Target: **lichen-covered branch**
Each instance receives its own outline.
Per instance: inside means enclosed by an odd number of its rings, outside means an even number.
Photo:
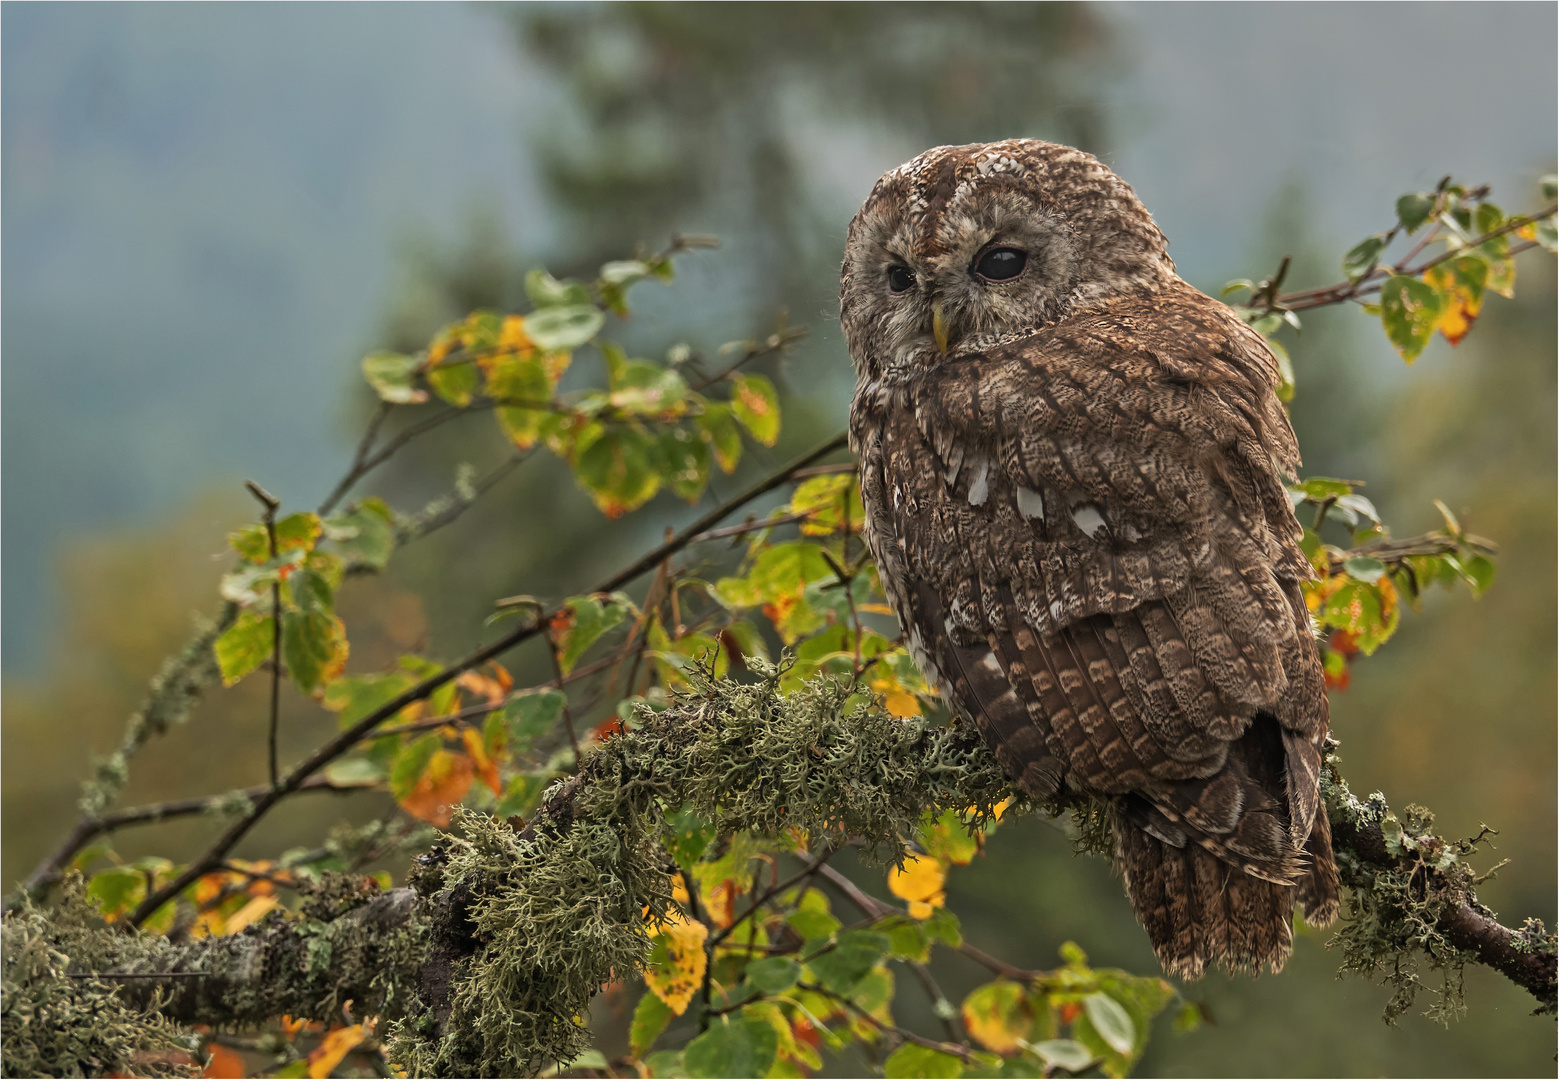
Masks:
[[[1346,918],[1337,936],[1346,969],[1368,976],[1382,970],[1395,993],[1385,1009],[1388,1022],[1410,1008],[1423,985],[1418,971],[1420,957],[1443,974],[1439,1000],[1429,1012],[1444,1022],[1463,1012],[1460,971],[1470,961],[1492,967],[1534,996],[1542,1013],[1556,1010],[1556,937],[1537,919],[1528,919],[1516,931],[1502,925],[1476,897],[1477,876],[1465,860],[1482,838],[1451,842],[1432,833],[1433,813],[1412,803],[1396,815],[1379,792],[1360,802],[1337,772],[1336,757],[1328,757],[1321,788],[1330,816],[1340,875],[1350,890]]]
[[[523,830],[473,811],[419,860],[408,887],[380,895],[358,892],[349,878],[331,878],[289,919],[276,912],[236,936],[185,941],[91,926],[77,897],[47,916],[30,906],[6,920],[5,1068],[8,1073],[111,1068],[114,1054],[98,1046],[92,1060],[39,1036],[39,1003],[67,994],[107,993],[104,979],[68,980],[68,971],[166,976],[126,980],[112,999],[124,1014],[118,1053],[175,1037],[167,1022],[243,1026],[277,1014],[327,1019],[351,998],[355,1012],[384,1018],[390,1059],[412,1075],[514,1075],[572,1059],[590,1044],[583,1020],[600,985],[642,968],[658,919],[670,912],[671,886],[663,843],[667,814],[689,805],[723,833],[800,831],[814,850],[827,850],[847,837],[879,862],[897,859],[928,807],[954,807],[979,824],[1014,792],[991,754],[973,732],[895,718],[833,679],[817,679],[791,695],[781,694],[777,672],[755,660],[756,683],[701,680],[663,712],[642,714],[637,726],[586,755],[577,775],[555,787]],[[1365,972],[1387,965],[1402,991],[1415,953],[1450,972],[1469,960],[1489,963],[1552,1005],[1553,940],[1537,926],[1510,932],[1478,906],[1461,847],[1431,838],[1422,812],[1404,811],[1405,829],[1378,798],[1357,802],[1332,770],[1325,783],[1340,857],[1354,891],[1350,921],[1341,932],[1346,966]],[[87,1023],[87,1010],[56,1012],[62,1024]],[[50,965],[22,961],[41,950],[57,959]]]

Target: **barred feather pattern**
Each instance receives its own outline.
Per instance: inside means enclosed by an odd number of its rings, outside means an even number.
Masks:
[[[1300,585],[1311,573],[1283,481],[1299,464],[1292,430],[1273,389],[1277,366],[1264,342],[1222,305],[1181,281],[1170,271],[1137,273],[1117,289],[1070,289],[1085,299],[1017,335],[978,337],[932,362],[863,356],[875,332],[850,277],[863,258],[846,255],[845,324],[860,375],[850,422],[867,513],[867,539],[917,661],[965,719],[977,726],[1014,782],[1038,800],[1068,789],[1106,799],[1112,807],[1117,866],[1133,906],[1167,971],[1193,979],[1215,964],[1233,971],[1280,970],[1289,953],[1296,900],[1312,923],[1326,924],[1338,911],[1338,882],[1317,784],[1329,717],[1318,651]],[[857,218],[852,245],[869,226]]]

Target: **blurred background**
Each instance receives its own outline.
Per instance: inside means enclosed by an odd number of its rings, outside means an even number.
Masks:
[[[684,231],[719,233],[723,250],[683,259],[675,286],[639,288],[628,344],[658,351],[767,333],[781,313],[812,332],[789,358],[768,368],[785,394],[785,440],[749,466],[757,473],[842,427],[851,377],[834,315],[845,225],[878,174],[932,144],[1030,135],[1092,150],[1131,182],[1169,236],[1182,275],[1205,290],[1268,273],[1291,254],[1290,288],[1335,281],[1341,252],[1392,222],[1395,197],[1452,173],[1512,212],[1537,207],[1537,176],[1555,169],[1556,8],[1544,4],[1156,5],[50,5],[11,3],[0,9],[3,292],[3,881],[8,890],[68,831],[91,754],[110,750],[162,658],[214,604],[226,532],[255,515],[240,483],[254,478],[296,509],[315,504],[344,469],[369,405],[356,365],[374,347],[412,348],[471,307],[521,305],[523,271],[543,263],[561,277]],[[1492,297],[1464,346],[1439,341],[1408,370],[1372,321],[1352,310],[1314,312],[1291,343],[1300,391],[1293,410],[1309,472],[1360,479],[1399,536],[1437,526],[1436,496],[1501,545],[1498,582],[1484,600],[1436,593],[1333,702],[1345,772],[1356,791],[1430,805],[1447,836],[1499,828],[1495,857],[1512,860],[1481,894],[1506,920],[1555,917],[1555,281],[1551,257],[1523,255],[1514,302]],[[1384,992],[1357,978],[1337,983],[1324,935],[1307,935],[1283,976],[1194,985],[1217,1023],[1184,1037],[1162,1028],[1141,1067],[1144,1075],[1547,1075],[1553,1071],[1553,1024],[1499,977],[1469,969],[1467,1018],[1445,1030],[1412,1013],[1391,1029],[1380,1023]],[[560,466],[521,470],[448,529],[399,553],[390,573],[342,592],[358,672],[413,647],[452,657],[478,638],[493,597],[519,592],[556,596],[586,585],[690,512],[668,497],[608,527]],[[1155,968],[1116,880],[1039,821],[1002,827],[982,860],[952,875],[950,902],[973,942],[1018,964],[1049,967],[1068,938],[1101,964]],[[219,695],[137,759],[124,803],[206,793],[263,779],[263,707],[253,682]],[[505,452],[490,423],[453,428],[366,485],[408,511],[448,488],[461,462],[485,468]],[[254,854],[317,840],[322,822],[375,809],[318,801],[279,812],[254,841]],[[122,833],[119,851],[189,856],[211,823]],[[312,746],[333,721],[298,696],[287,700],[284,757]],[[953,957],[941,974],[955,999],[983,978]],[[907,993],[899,1015],[924,1023]]]

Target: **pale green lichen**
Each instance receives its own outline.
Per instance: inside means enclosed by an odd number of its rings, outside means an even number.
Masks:
[[[466,838],[451,847],[441,875],[443,890],[467,890],[475,955],[462,963],[440,1031],[432,1024],[404,1024],[396,1029],[390,1058],[414,1075],[506,1076],[573,1059],[591,1043],[584,1023],[589,1001],[604,982],[636,972],[648,957],[648,920],[667,911],[669,884],[661,843],[667,813],[688,804],[723,834],[801,829],[816,842],[827,836],[854,838],[877,861],[898,860],[927,807],[959,807],[973,823],[987,821],[1012,789],[994,759],[971,733],[898,719],[854,696],[849,686],[819,678],[792,695],[780,695],[777,670],[753,662],[762,679],[753,685],[697,678],[693,690],[662,713],[643,712],[638,728],[612,739],[587,760],[576,780],[553,789],[530,835],[522,836],[484,815],[465,813],[459,822]]]

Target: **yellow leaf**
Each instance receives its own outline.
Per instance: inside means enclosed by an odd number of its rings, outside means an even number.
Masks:
[[[890,868],[888,875],[888,889],[896,896],[908,901],[908,910],[912,917],[919,919],[929,918],[935,908],[945,905],[945,868],[936,860],[927,856],[907,855],[902,869]]]
[[[670,876],[672,884],[672,897],[674,901],[684,905],[690,904],[690,897],[681,874],[674,874]]]
[[[328,1077],[345,1056],[362,1041],[366,1033],[364,1025],[359,1024],[330,1031],[308,1057],[308,1076],[316,1080]]]
[[[509,351],[520,351],[530,349],[533,345],[524,328],[524,317],[517,315],[509,315],[504,318],[501,326],[497,344],[500,350]]]
[[[998,980],[978,988],[967,997],[960,1011],[969,1034],[991,1051],[1005,1055],[1018,1050],[1021,1040],[1028,1036],[1034,1022],[1023,985],[1007,980]]]
[[[894,717],[903,719],[922,715],[919,700],[902,685],[897,679],[890,677],[874,679],[871,683],[871,689],[883,697],[885,707]]]
[[[262,918],[265,914],[278,906],[279,900],[273,895],[255,897],[233,914],[226,919],[224,930],[225,934],[235,934]]]
[[[676,1015],[683,1015],[702,982],[708,965],[704,945],[708,936],[708,928],[702,923],[674,914],[663,923],[661,931],[655,938],[655,957],[644,976],[647,987]]]

